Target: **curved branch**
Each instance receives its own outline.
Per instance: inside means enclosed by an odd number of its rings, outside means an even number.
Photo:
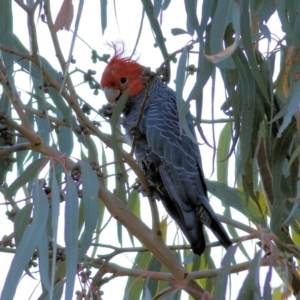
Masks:
[[[111,273],[115,275],[120,277],[125,276],[129,276],[142,278],[146,278],[150,277],[155,280],[173,282],[175,283],[174,278],[171,273],[161,272],[148,271],[136,269],[133,269],[122,267],[114,263],[107,263],[105,266],[106,273]],[[218,268],[214,269],[208,270],[190,272],[189,274],[191,278],[196,279],[203,279],[208,278],[217,277],[224,268]],[[230,270],[230,274],[238,273],[249,269],[251,265],[252,261],[248,261],[231,266]],[[261,258],[261,266],[276,266],[278,265],[273,258]],[[96,263],[91,265],[94,267],[99,268],[96,260]]]

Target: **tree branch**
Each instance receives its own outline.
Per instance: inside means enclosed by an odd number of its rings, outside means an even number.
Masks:
[[[31,144],[29,143],[22,143],[20,144],[16,144],[12,146],[1,146],[0,149],[0,155],[5,155],[16,152],[21,151],[23,151],[31,149]]]

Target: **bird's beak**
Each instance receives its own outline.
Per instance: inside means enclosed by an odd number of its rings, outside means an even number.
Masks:
[[[108,101],[114,105],[115,105],[116,100],[120,95],[121,91],[116,89],[108,88],[105,87],[103,90],[106,98]]]

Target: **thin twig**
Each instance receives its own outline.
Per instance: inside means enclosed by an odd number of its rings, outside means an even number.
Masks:
[[[106,244],[96,243],[92,243],[91,246],[101,247],[110,249],[114,250],[112,253],[103,255],[99,255],[102,259],[111,258],[117,255],[125,253],[135,252],[139,253],[144,252],[148,252],[149,250],[145,247],[126,247],[122,248]],[[253,234],[252,234],[240,237],[231,239],[232,242],[235,243],[243,242],[248,240],[252,240],[253,238],[257,238],[257,236],[253,236]],[[191,250],[191,246],[186,244],[184,245],[168,245],[167,247],[171,250]],[[218,242],[206,243],[206,248],[209,248],[218,247],[222,246],[220,242],[216,241]]]
[[[22,143],[20,144],[16,144],[12,146],[1,146],[0,149],[0,155],[5,155],[16,152],[21,151],[23,151],[31,149],[31,144],[29,143]]]
[[[221,222],[225,223],[234,227],[238,229],[240,229],[250,234],[258,234],[259,232],[258,230],[245,224],[238,221],[224,216],[219,214],[216,214]]]
[[[26,5],[24,3],[22,0],[15,0],[15,1],[22,9],[28,13],[30,12],[30,8]]]
[[[157,74],[161,74],[160,73],[164,67],[167,63],[168,62],[173,59],[174,59],[175,56],[183,51],[185,47],[184,47],[180,49],[175,51],[171,54],[168,57],[160,66],[157,70]],[[199,42],[193,41],[187,46],[187,50],[189,53],[192,48],[194,44],[198,43]]]
[[[26,53],[13,49],[6,47],[2,45],[0,45],[0,50],[1,50],[10,54],[13,54],[29,61],[34,62],[34,57],[28,53]]]
[[[161,272],[156,272],[152,271],[135,269],[122,267],[116,264],[112,263],[106,263],[105,268],[105,273],[113,273],[116,277],[129,276],[143,278],[149,278],[160,281],[164,281],[171,282],[175,283],[174,278],[171,273]],[[190,272],[189,271],[189,275],[194,279],[205,279],[209,278],[216,277],[223,271],[223,268],[217,268],[215,269]],[[251,265],[252,261],[249,261],[237,264],[230,267],[230,274],[238,273],[249,269]],[[271,256],[267,258],[262,258],[260,266],[276,266],[278,265]],[[91,265],[96,268],[100,268],[96,258]],[[100,264],[103,266],[103,263]]]
[[[70,127],[70,125],[65,121],[61,120],[49,115],[46,117],[45,113],[39,110],[35,109],[28,105],[22,105],[23,109],[27,111],[40,117],[41,118],[47,119],[53,123],[57,125],[66,127]]]

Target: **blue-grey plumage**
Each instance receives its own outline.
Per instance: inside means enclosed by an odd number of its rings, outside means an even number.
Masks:
[[[183,132],[180,136],[179,119],[177,108],[175,92],[160,81],[157,77],[153,83],[150,92],[149,99],[144,110],[142,119],[140,123],[138,137],[134,150],[137,161],[147,176],[154,190],[155,196],[161,200],[167,211],[177,223],[189,241],[194,252],[201,255],[205,248],[205,241],[203,233],[202,224],[207,225],[214,233],[220,241],[226,248],[231,245],[230,239],[212,209],[207,198],[207,192],[203,177],[201,166],[201,160],[198,146]],[[123,125],[127,133],[130,135],[131,129],[137,124],[137,120],[146,91],[144,90],[135,97],[128,99],[124,114]],[[195,134],[191,116],[189,112],[186,118],[190,129],[195,137]]]
[[[153,196],[162,202],[169,215],[175,220],[190,243],[194,253],[201,255],[205,249],[205,240],[203,232],[203,224],[210,228],[226,249],[232,244],[225,230],[215,214],[208,200],[206,187],[202,170],[200,153],[198,145],[191,140],[184,131],[180,134],[179,119],[175,92],[156,77],[152,83],[147,102],[142,114],[142,118],[137,129],[137,137],[134,144],[134,151],[137,162],[145,173],[153,191]],[[118,95],[122,93],[125,88],[137,89],[136,80],[132,88],[126,74],[131,62],[136,67],[140,77],[143,67],[135,62],[121,58],[116,55],[112,65],[107,67],[100,83],[104,89],[117,89],[117,81],[112,78],[116,76],[116,65],[119,57],[125,65],[119,71],[118,80],[127,81],[127,85],[119,89]],[[128,135],[132,138],[131,134],[137,123],[141,110],[141,105],[145,98],[146,88],[139,85],[138,92],[131,93],[123,113],[123,125]],[[191,114],[187,113],[186,119],[190,130],[195,137],[195,134]]]

